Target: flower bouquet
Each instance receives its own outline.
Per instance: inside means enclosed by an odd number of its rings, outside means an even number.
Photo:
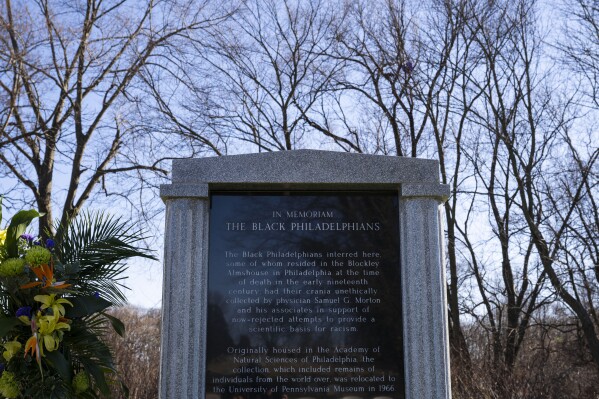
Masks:
[[[84,215],[63,228],[56,228],[61,233],[52,239],[44,240],[24,233],[32,219],[40,216],[35,209],[16,213],[5,230],[0,231],[0,351],[4,349],[0,363],[0,398],[89,398],[106,397],[116,391],[127,394],[127,389],[116,373],[110,348],[103,338],[108,328],[113,328],[120,336],[125,332],[123,323],[106,312],[109,306],[125,304],[122,281],[125,268],[123,261],[135,255],[154,259],[147,251],[134,245],[142,238],[123,223],[103,215]]]

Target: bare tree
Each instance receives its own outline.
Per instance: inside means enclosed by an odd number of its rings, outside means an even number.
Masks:
[[[293,149],[312,139],[304,137],[310,124],[310,114],[330,86],[331,79],[338,71],[339,65],[325,55],[333,44],[332,35],[333,22],[342,16],[335,15],[335,10],[330,3],[314,0],[308,2],[263,0],[247,3],[229,21],[213,31],[209,39],[208,50],[200,53],[206,66],[202,73],[210,74],[212,81],[198,89],[198,75],[188,75],[184,106],[192,107],[198,103],[205,112],[202,128],[219,135],[229,142],[237,142],[238,149],[248,145],[260,151],[287,150]]]
[[[563,52],[565,63],[583,80],[579,82],[582,91],[586,94],[595,107],[599,106],[599,8],[596,1],[590,0],[569,0],[565,2],[564,11],[566,28],[563,35],[569,39],[561,42],[556,46]]]
[[[574,145],[568,130],[564,128],[559,138],[563,146],[561,156],[565,161],[542,173],[538,172],[538,157],[533,155],[545,151],[546,143],[531,143],[531,153],[522,149],[519,142],[509,136],[502,138],[506,147],[510,152],[509,157],[510,165],[520,188],[520,206],[531,234],[531,239],[539,256],[544,270],[555,292],[575,315],[580,325],[582,334],[595,365],[599,368],[599,339],[596,307],[597,297],[597,228],[595,222],[597,218],[597,174],[599,150],[596,146],[582,149]]]
[[[500,333],[500,317],[505,318],[504,339],[494,338],[495,345],[501,350],[504,364],[510,371],[513,367],[525,333],[536,307],[541,305],[542,285],[545,279],[549,281],[555,294],[576,314],[593,358],[597,364],[598,337],[587,307],[568,281],[568,275],[579,273],[573,268],[563,268],[564,261],[560,260],[566,237],[565,233],[583,199],[593,194],[587,189],[597,184],[591,180],[590,171],[596,167],[597,149],[589,151],[583,158],[569,135],[569,130],[572,126],[571,102],[557,100],[553,94],[550,76],[543,74],[539,66],[540,40],[535,28],[536,2],[522,1],[515,3],[496,4],[488,10],[492,14],[480,13],[480,46],[484,53],[484,69],[477,84],[485,89],[484,101],[477,113],[480,117],[477,123],[489,133],[487,145],[491,153],[476,153],[478,169],[488,168],[488,172],[481,174],[479,180],[486,189],[491,208],[494,232],[501,245],[501,273],[502,289],[490,289],[506,297],[505,312],[497,313],[503,306],[493,309],[495,298],[488,296],[488,289],[481,274],[476,273],[483,302],[487,309],[487,320],[494,336]],[[568,160],[579,167],[566,179],[557,157]],[[560,192],[566,192],[558,206],[554,195]],[[523,259],[520,268],[514,269],[514,259]],[[517,251],[509,250],[515,243]],[[541,270],[533,271],[536,264]],[[515,273],[519,269],[519,279]]]
[[[595,328],[599,328],[599,212],[598,204],[599,182],[599,166],[597,160],[599,156],[599,151],[591,145],[581,148],[573,143],[572,136],[565,134],[565,146],[568,156],[560,164],[562,171],[553,189],[547,193],[547,206],[552,215],[554,225],[564,226],[563,239],[559,243],[560,247],[556,267],[563,278],[563,283],[578,301],[586,309]],[[588,139],[597,140],[597,133],[591,133]]]
[[[339,89],[353,94],[353,99],[363,107],[370,104],[369,111],[376,113],[378,118],[385,123],[381,125],[391,139],[391,145],[379,141],[379,146],[370,151],[414,157],[422,153],[419,143],[424,131],[427,115],[417,104],[415,97],[424,90],[421,72],[417,73],[416,69],[422,69],[425,64],[420,64],[421,51],[418,40],[412,34],[415,28],[407,12],[407,7],[404,1],[389,0],[375,3],[360,1],[352,3],[349,7],[349,17],[347,23],[339,28],[335,38],[339,44],[332,56],[348,65],[345,72],[335,84]],[[360,149],[355,135],[354,144],[351,149],[364,151],[368,149]],[[376,131],[371,128],[366,134]]]
[[[13,4],[10,0],[5,0],[0,7],[0,60],[3,73],[0,77],[0,89],[3,102],[0,117],[0,162],[2,174],[11,178],[16,187],[27,190],[26,200],[32,198],[40,212],[44,213],[39,223],[40,234],[52,233],[53,208],[59,205],[62,223],[75,216],[108,176],[132,172],[166,173],[159,160],[124,152],[125,147],[135,148],[134,142],[145,139],[138,136],[138,131],[130,126],[123,99],[129,95],[141,69],[161,54],[173,39],[204,29],[222,18],[222,10],[210,10],[207,3],[144,2],[95,0],[68,2],[52,2],[44,0]],[[57,182],[63,184],[59,192]]]

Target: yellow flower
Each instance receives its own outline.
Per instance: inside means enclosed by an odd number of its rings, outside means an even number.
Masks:
[[[38,319],[40,339],[43,343],[44,347],[49,351],[53,351],[58,349],[60,341],[60,335],[58,333],[62,330],[70,330],[70,327],[67,323],[61,322],[57,319],[53,317],[47,316],[43,316]],[[43,351],[42,354],[43,357]]]
[[[68,304],[72,306],[74,305],[66,299],[60,298],[56,299],[56,294],[52,294],[48,295],[35,295],[34,300],[42,303],[41,310],[51,308],[53,312],[53,316],[57,321],[60,316],[65,316],[65,307],[61,304]]]
[[[7,231],[8,230],[1,230],[0,233],[0,247],[2,244],[3,246],[6,239]]]
[[[3,346],[7,350],[3,352],[3,356],[6,361],[9,362],[12,357],[17,353],[19,352],[22,346],[22,344],[17,341],[10,341],[3,344]]]

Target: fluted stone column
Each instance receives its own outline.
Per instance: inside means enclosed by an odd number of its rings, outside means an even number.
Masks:
[[[402,287],[402,299],[406,398],[412,399],[423,398],[445,399],[451,397],[449,366],[449,358],[447,316],[446,283],[442,255],[442,242],[439,205],[446,200],[448,193],[447,186],[404,184],[400,190],[400,248]]]
[[[160,398],[203,398],[205,393],[203,375],[205,346],[207,277],[209,209],[208,185],[201,185],[193,187],[162,187],[161,195],[166,204],[166,222],[164,260],[162,314]]]

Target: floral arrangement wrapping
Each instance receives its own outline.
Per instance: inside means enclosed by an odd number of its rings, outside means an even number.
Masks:
[[[123,277],[126,259],[136,256],[154,259],[148,250],[135,246],[142,238],[140,234],[115,218],[98,214],[81,216],[63,228],[56,228],[61,233],[53,239],[42,239],[25,233],[29,223],[40,215],[36,210],[16,212],[6,229],[0,231],[0,351],[4,350],[0,359],[0,396],[7,398],[87,398],[107,397],[116,390],[126,395],[128,390],[116,373],[110,348],[103,338],[109,327],[123,336],[125,328],[122,322],[106,312],[109,306],[125,304]]]

